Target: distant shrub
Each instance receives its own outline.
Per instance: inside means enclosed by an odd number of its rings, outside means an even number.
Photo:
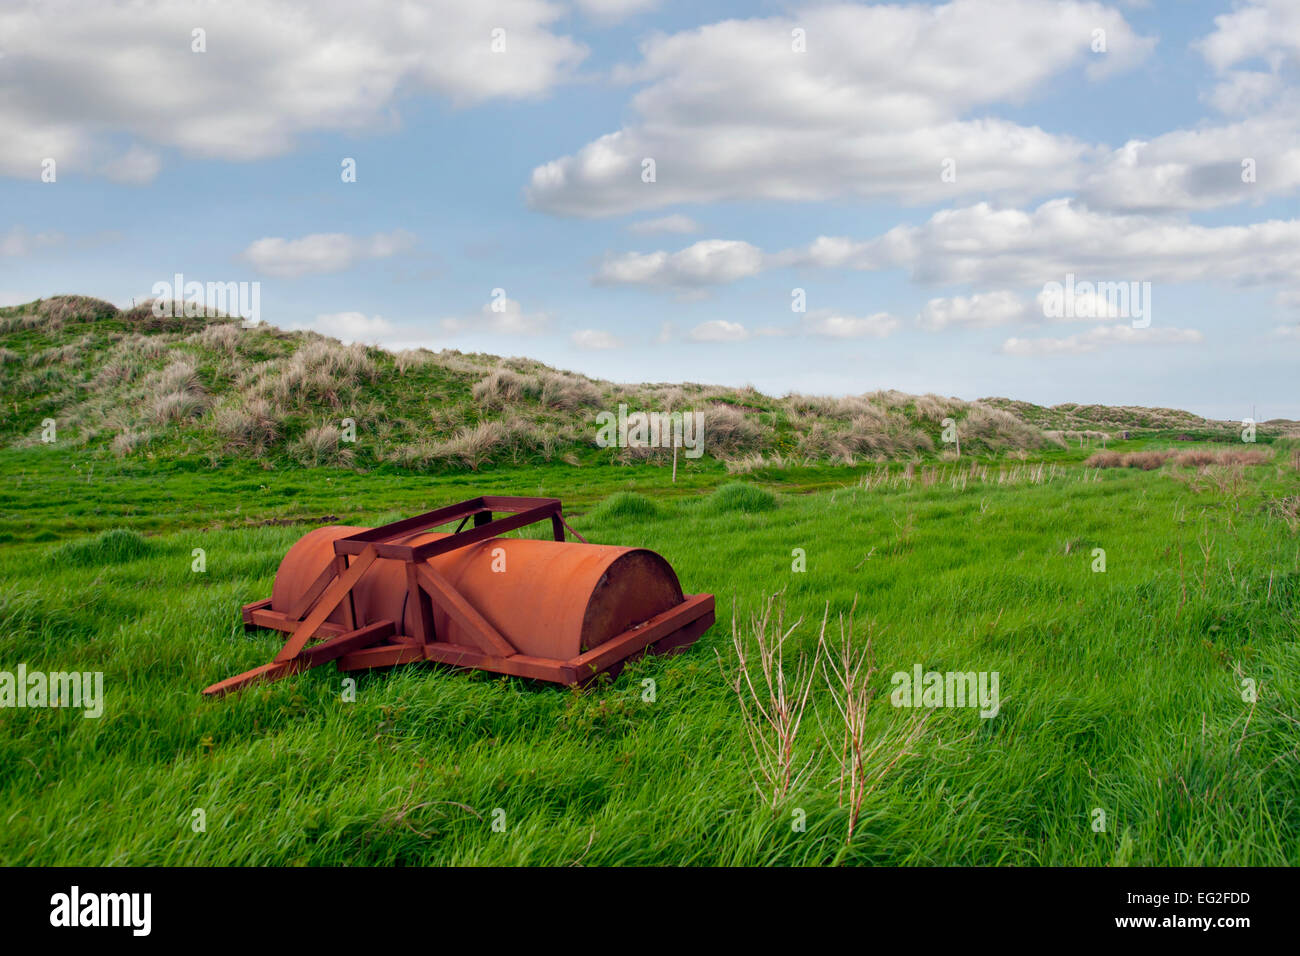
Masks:
[[[1026,423],[1014,415],[1004,410],[976,402],[969,405],[967,415],[957,424],[958,434],[964,446],[981,446],[991,451],[1037,448],[1045,444],[1048,439],[1039,429]]]
[[[404,374],[413,369],[431,363],[435,358],[434,353],[424,349],[405,349],[394,354],[394,365],[399,374]]]
[[[230,447],[238,449],[263,449],[274,442],[279,436],[280,424],[270,403],[264,399],[254,398],[247,401],[244,406],[239,408],[227,406],[218,409],[214,416],[214,428],[227,442]]]
[[[604,499],[590,514],[593,519],[601,522],[632,519],[652,519],[660,516],[660,510],[654,501],[644,495],[628,492],[619,492]]]
[[[120,317],[130,326],[138,332],[151,333],[189,333],[202,331],[209,319],[203,315],[186,315],[184,302],[178,301],[165,302],[159,309],[162,315],[155,314],[155,300],[147,299],[120,313]]]
[[[151,417],[159,424],[179,423],[198,418],[205,409],[204,399],[199,393],[176,391],[159,396],[151,403]]]
[[[340,430],[332,425],[323,425],[308,430],[300,439],[292,444],[289,449],[292,456],[302,464],[311,467],[323,465],[346,466],[351,464],[354,456],[351,449],[342,447]]]
[[[237,351],[242,340],[243,331],[238,321],[212,323],[190,337],[185,341],[200,345],[207,348],[226,352],[233,355]]]
[[[91,297],[75,295],[61,295],[42,300],[37,308],[37,313],[48,329],[60,329],[70,320],[91,321],[116,316],[119,310],[111,303]]]
[[[837,397],[808,395],[797,393],[791,393],[784,398],[783,404],[793,413],[846,421],[856,415],[861,414],[872,407],[870,402],[866,397],[856,396]]]
[[[776,499],[772,493],[755,485],[739,482],[733,482],[721,486],[710,496],[709,503],[711,510],[718,512],[754,512],[770,510],[776,507]]]
[[[1263,464],[1270,459],[1266,452],[1256,449],[1195,449],[1181,452],[1170,450],[1153,450],[1125,453],[1106,451],[1096,452],[1083,463],[1088,467],[1105,468],[1125,467],[1146,470],[1156,470],[1169,461],[1176,466],[1204,468],[1221,466],[1254,465]]]
[[[592,407],[600,405],[603,399],[600,389],[588,380],[568,375],[552,373],[541,376],[541,387],[538,400],[548,407],[564,411],[570,411],[585,407]]]
[[[257,367],[253,385],[260,396],[274,402],[278,408],[302,408],[318,403],[338,408],[344,395],[378,379],[378,368],[365,347],[358,344],[346,346],[324,339],[317,339],[299,347],[287,360],[267,363]]]
[[[1174,452],[1164,451],[1146,451],[1129,453],[1124,456],[1124,467],[1137,468],[1143,470],[1154,470],[1158,469],[1173,456]]]
[[[1174,464],[1185,467],[1203,467],[1217,462],[1219,457],[1213,452],[1206,450],[1194,450],[1178,454],[1174,459]]]
[[[474,425],[461,427],[451,438],[437,444],[430,450],[430,458],[476,470],[488,462],[509,456],[529,447],[540,447],[542,443],[538,428],[517,418],[504,421],[484,421]]]
[[[146,431],[127,430],[121,432],[115,436],[110,446],[113,454],[119,457],[124,457],[145,446],[149,443],[152,437],[150,433]]]
[[[1086,467],[1101,468],[1113,468],[1122,466],[1124,455],[1118,452],[1106,450],[1097,452],[1088,458],[1084,463]]]
[[[485,408],[497,409],[528,400],[536,400],[541,394],[542,385],[537,376],[525,374],[506,368],[501,368],[494,371],[472,387],[472,398]]]
[[[1266,463],[1270,456],[1261,449],[1233,449],[1222,452],[1218,459],[1218,464],[1235,465],[1258,465]]]
[[[202,385],[196,368],[189,359],[180,359],[171,363],[149,381],[156,394],[165,394],[175,392],[189,392],[198,393],[202,391]]]
[[[758,423],[745,416],[740,410],[724,405],[713,405],[703,409],[703,448],[716,459],[732,454],[756,450],[764,443],[765,431]]]
[[[102,533],[93,539],[69,542],[55,549],[51,556],[52,563],[71,565],[77,567],[106,567],[133,561],[146,556],[151,550],[149,542],[136,531],[124,529],[113,529]]]
[[[954,417],[969,407],[969,403],[955,398],[947,398],[930,393],[917,397],[914,401],[915,412],[918,418],[936,423],[940,423],[944,417]]]

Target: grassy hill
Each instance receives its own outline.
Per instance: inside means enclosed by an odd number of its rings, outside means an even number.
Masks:
[[[40,444],[46,419],[55,420],[59,442],[70,442],[92,457],[254,459],[267,466],[332,464],[368,468],[385,465],[420,471],[476,470],[485,466],[563,461],[571,464],[669,458],[671,452],[647,449],[600,449],[595,444],[595,414],[626,403],[630,411],[703,411],[706,455],[737,472],[815,462],[922,460],[953,454],[940,438],[944,418],[956,420],[963,453],[986,456],[1043,454],[1074,444],[1106,443],[1129,431],[1130,437],[1191,434],[1199,438],[1236,440],[1239,424],[1209,421],[1177,410],[1068,405],[1048,408],[1001,398],[976,401],[885,391],[839,398],[793,395],[775,398],[757,391],[692,384],[617,384],[547,367],[533,360],[420,349],[396,353],[262,324],[252,329],[228,317],[155,317],[149,302],[125,311],[88,296],[60,296],[0,310],[0,444],[21,448]],[[1287,433],[1293,422],[1261,427],[1261,441]],[[354,423],[356,441],[348,441],[346,419]]]

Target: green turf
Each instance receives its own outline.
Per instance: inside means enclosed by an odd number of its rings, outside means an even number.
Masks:
[[[1189,469],[1086,471],[1075,460],[1058,463],[1045,482],[996,483],[998,470],[1024,479],[1030,465],[985,461],[992,480],[962,482],[966,464],[879,481],[873,468],[789,470],[737,482],[715,463],[683,468],[674,487],[662,466],[553,466],[441,476],[151,462],[77,459],[75,449],[0,450],[0,669],[103,671],[106,703],[99,720],[60,709],[0,709],[0,862],[7,864],[1083,864],[1296,864],[1300,827],[1300,540],[1275,503],[1300,492],[1298,474],[1281,456],[1223,487]],[[243,633],[238,606],[268,596],[279,557],[313,523],[383,521],[485,492],[558,495],[589,540],[655,548],[675,567],[686,590],[716,593],[719,623],[685,655],[634,662],[614,683],[581,692],[424,666],[358,674],[355,702],[344,701],[342,675],[328,666],[224,700],[202,698],[201,687],[271,659],[280,643],[272,632]],[[730,686],[732,616],[748,617],[772,593],[783,592],[788,621],[804,618],[790,646],[811,651],[822,614],[857,607],[872,624],[877,668],[869,734],[893,740],[905,715],[888,703],[892,671],[999,671],[1002,711],[989,721],[968,710],[936,710],[912,756],[901,757],[867,799],[851,845],[833,777],[837,743],[829,698],[819,687],[796,749],[816,762],[806,784],[771,812],[756,793],[738,701]],[[1258,704],[1243,701],[1242,679],[1257,681]],[[1093,548],[1106,549],[1106,573],[1093,572]],[[206,551],[206,573],[192,571],[193,548]],[[806,553],[806,572],[792,572],[795,548]],[[192,830],[195,809],[206,813],[206,832]]]

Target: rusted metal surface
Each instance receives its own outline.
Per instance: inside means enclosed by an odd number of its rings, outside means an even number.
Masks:
[[[618,670],[627,659],[648,652],[670,653],[688,646],[714,622],[712,595],[684,595],[673,570],[661,556],[649,550],[564,541],[565,524],[558,499],[485,496],[377,528],[329,526],[310,531],[289,550],[277,571],[271,599],[244,606],[245,627],[270,627],[290,633],[285,645],[272,663],[206,688],[205,693],[222,694],[256,681],[273,680],[334,658],[342,671],[425,660],[568,684]],[[554,541],[497,537],[503,532],[546,520],[552,525]],[[459,521],[454,533],[425,530]]]

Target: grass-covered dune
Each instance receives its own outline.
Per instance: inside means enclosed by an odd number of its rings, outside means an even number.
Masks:
[[[769,397],[754,390],[698,385],[622,385],[548,368],[533,360],[420,349],[394,353],[267,325],[250,328],[228,317],[155,316],[149,302],[124,311],[93,297],[62,296],[0,310],[0,442],[22,448],[42,442],[53,419],[58,439],[97,457],[148,458],[203,457],[214,464],[244,457],[272,466],[330,464],[445,472],[504,464],[604,462],[671,458],[662,450],[597,448],[595,418],[600,411],[700,411],[704,416],[704,452],[738,472],[818,461],[850,462],[937,458],[956,453],[942,438],[942,421],[953,418],[964,454],[1025,454],[1142,435],[1236,440],[1239,423],[1211,422],[1182,411],[1069,405],[1047,408],[998,398],[976,401],[885,391],[837,398],[799,395]],[[1294,423],[1278,422],[1260,427],[1260,441],[1294,432]]]

